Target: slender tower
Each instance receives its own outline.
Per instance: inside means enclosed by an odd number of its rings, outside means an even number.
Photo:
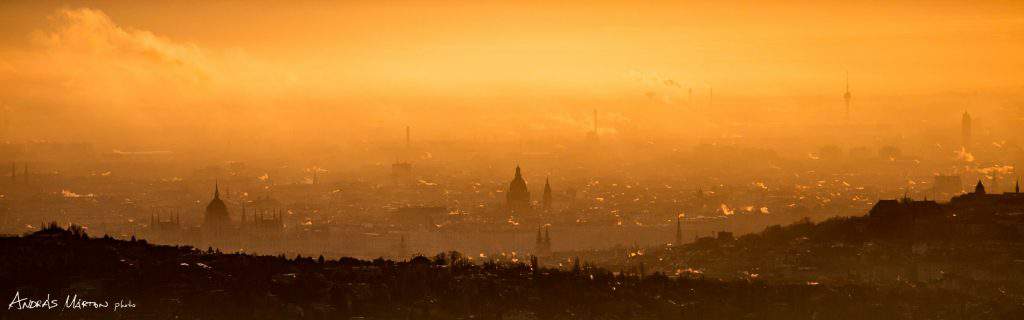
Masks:
[[[845,118],[848,123],[850,119],[850,112],[851,100],[852,96],[850,92],[849,85],[849,80],[848,71],[846,74],[846,90],[843,96],[844,97],[845,105]]]
[[[552,190],[549,182],[549,178],[546,178],[543,194],[542,200],[543,210],[550,210],[552,206]]]

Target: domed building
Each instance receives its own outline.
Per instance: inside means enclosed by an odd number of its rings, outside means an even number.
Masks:
[[[520,168],[517,164],[515,171],[514,178],[510,183],[507,195],[507,201],[508,205],[513,211],[525,209],[529,208],[530,204],[530,195],[528,190],[526,181],[522,177]]]
[[[229,213],[226,204],[219,198],[219,186],[215,184],[214,197],[207,206],[205,211],[203,229],[206,230],[223,230],[229,227],[230,223]]]

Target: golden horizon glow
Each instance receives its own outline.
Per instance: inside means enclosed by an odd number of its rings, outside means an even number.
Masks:
[[[798,4],[781,2],[755,5],[737,2],[711,4],[602,2],[598,3],[435,3],[414,1],[386,4],[305,2],[290,4],[271,2],[73,2],[13,2],[0,5],[0,15],[10,23],[0,35],[0,102],[10,107],[85,111],[73,121],[86,123],[114,117],[132,127],[193,128],[196,122],[210,121],[206,126],[220,126],[245,113],[245,122],[267,129],[311,126],[299,119],[327,109],[332,116],[398,122],[441,120],[407,113],[408,109],[473,111],[488,119],[491,107],[506,110],[542,110],[556,108],[635,110],[674,108],[714,101],[724,115],[752,113],[728,107],[801,106],[788,119],[806,119],[835,106],[848,73],[856,103],[865,114],[892,109],[871,103],[882,99],[937,95],[1016,95],[1024,85],[1024,4],[1014,2],[955,3],[848,3]],[[588,127],[584,110],[553,118],[551,126]],[[672,126],[646,122],[625,114],[638,127]],[[170,114],[188,126],[159,122]]]

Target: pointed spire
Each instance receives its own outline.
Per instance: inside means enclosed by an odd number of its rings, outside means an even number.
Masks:
[[[219,191],[219,182],[215,181],[215,186],[214,199],[218,199],[220,198]]]
[[[1020,193],[1020,179],[1019,176],[1015,184],[1015,193]]]
[[[977,185],[976,183],[975,192],[977,194],[984,194],[986,193],[985,188],[981,180],[979,179]]]
[[[552,190],[550,186],[550,181],[549,177],[546,177],[545,184],[543,192],[542,200],[542,204],[544,209],[551,209],[553,197],[552,196]]]

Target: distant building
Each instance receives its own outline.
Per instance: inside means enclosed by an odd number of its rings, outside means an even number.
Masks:
[[[849,85],[849,76],[847,72],[846,81],[846,91],[843,96],[845,103],[845,115],[846,121],[850,121],[850,113],[852,94],[851,96]]]
[[[215,189],[213,198],[206,207],[204,218],[203,229],[210,232],[225,231],[230,225],[230,217],[227,207],[224,202],[220,199],[219,186],[215,184]]]
[[[988,193],[980,179],[972,192],[955,196],[947,203],[940,203],[933,200],[913,200],[908,197],[898,200],[879,200],[868,213],[872,230],[895,236],[905,236],[912,235],[925,237],[937,234],[958,232],[975,236],[985,234],[1002,237],[1024,235],[1024,194],[1020,193],[1019,182],[1013,192],[999,193]]]
[[[528,209],[530,205],[530,194],[527,187],[527,183],[522,176],[520,167],[517,165],[515,169],[514,177],[509,184],[507,195],[507,206],[514,211]]]
[[[411,182],[412,176],[412,164],[409,162],[397,162],[392,165],[392,178],[396,184],[402,184],[406,183]]]
[[[151,221],[150,225],[153,230],[159,232],[172,232],[180,230],[180,215],[171,216],[165,221],[163,216],[159,214],[154,214],[156,215],[151,215]]]
[[[550,210],[552,207],[552,190],[550,186],[549,178],[547,178],[545,182],[545,184],[542,201],[544,211],[545,210]]]
[[[1014,188],[1014,192],[998,193],[988,193],[980,180],[979,180],[973,193],[969,193],[958,196],[951,199],[948,205],[956,216],[974,221],[991,219],[997,216],[1021,216],[1024,212],[1024,194],[1020,193],[1020,186],[1018,181]]]
[[[282,211],[276,208],[279,204],[268,195],[259,198],[251,203],[253,208],[251,219],[243,201],[241,211],[241,223],[238,229],[239,233],[231,236],[236,236],[250,244],[262,245],[279,241],[284,230],[284,225]]]
[[[929,218],[938,217],[943,215],[944,209],[935,200],[913,200],[908,197],[901,198],[903,199],[880,200],[875,204],[869,212],[869,217],[879,221],[884,221],[884,224],[891,225],[915,223],[919,220]]]
[[[166,216],[160,213],[151,214],[151,217],[149,227],[149,238],[163,242],[176,243],[182,240],[184,228],[182,228],[180,220],[180,214],[174,213],[173,214],[169,213]]]
[[[281,211],[276,211],[272,212],[254,212],[253,219],[251,226],[257,234],[274,231],[272,232],[281,231],[284,227]]]
[[[404,152],[405,152],[404,160],[397,160],[392,166],[392,178],[395,184],[407,184],[412,182],[413,172],[413,163],[408,159],[411,148],[411,130],[408,125],[406,128],[406,144]]]
[[[548,225],[538,228],[535,249],[537,256],[547,256],[552,253],[551,246],[551,241],[550,234]]]

